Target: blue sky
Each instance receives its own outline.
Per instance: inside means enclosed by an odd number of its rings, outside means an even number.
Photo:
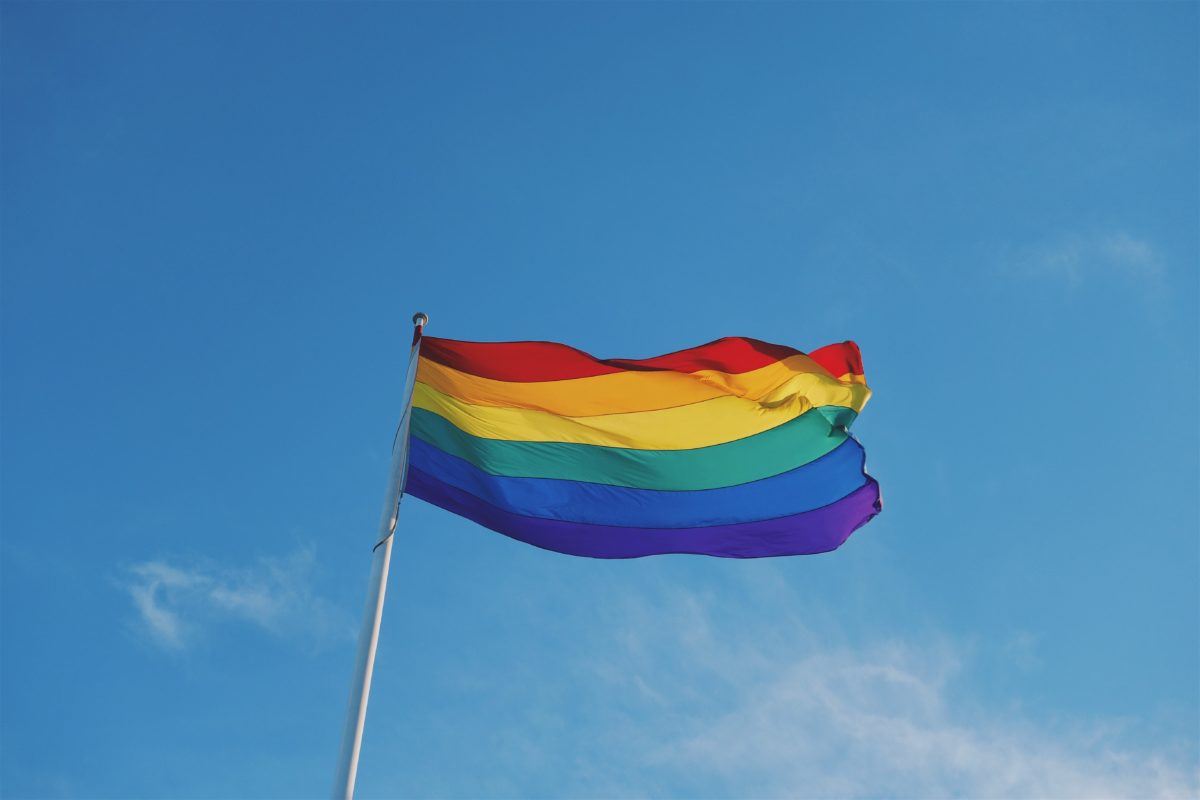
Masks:
[[[875,398],[856,425],[887,509],[834,555],[744,562],[676,556],[617,563],[575,559],[529,548],[414,500],[404,502],[360,773],[360,797],[1194,796],[1200,792],[1200,478],[1197,4],[90,4],[5,2],[1,10],[3,301],[0,789],[5,797],[325,797],[332,780],[413,310],[431,313],[430,333],[453,338],[562,340],[601,356],[644,357],[735,334],[810,348],[852,337],[861,345]]]

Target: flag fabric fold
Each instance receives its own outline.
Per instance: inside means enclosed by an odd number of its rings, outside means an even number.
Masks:
[[[869,398],[859,349],[850,341],[807,352],[737,336],[651,359],[598,359],[566,345],[547,342],[470,342],[423,337],[412,407],[407,493],[518,540],[566,554],[620,559],[671,552],[742,558],[817,553],[834,549],[881,510],[878,484],[865,473],[865,452],[847,430]]]

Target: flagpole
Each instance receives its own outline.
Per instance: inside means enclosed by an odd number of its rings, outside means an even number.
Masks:
[[[359,637],[357,657],[333,796],[337,800],[352,800],[353,796],[385,596],[398,509],[407,474],[408,438],[413,389],[423,330],[429,319],[426,314],[419,312],[413,316],[414,332],[404,390],[405,403],[393,444],[386,497],[369,580],[365,618]]]

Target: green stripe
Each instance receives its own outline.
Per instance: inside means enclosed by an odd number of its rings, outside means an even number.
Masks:
[[[755,435],[728,443],[687,450],[643,450],[572,443],[511,441],[477,437],[463,431],[433,412],[417,408],[412,409],[411,432],[422,440],[489,473],[502,476],[561,479],[656,490],[704,490],[739,485],[789,471],[825,455],[847,439],[846,429],[856,416],[852,410],[839,406],[827,406],[811,410],[784,424]]]

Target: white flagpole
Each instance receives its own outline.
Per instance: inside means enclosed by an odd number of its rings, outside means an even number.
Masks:
[[[393,541],[399,506],[407,474],[408,438],[413,389],[423,329],[428,322],[428,315],[418,312],[413,318],[415,330],[404,390],[405,403],[394,441],[385,502],[369,581],[365,620],[359,639],[357,657],[333,796],[337,800],[352,800],[353,796],[386,590]]]

